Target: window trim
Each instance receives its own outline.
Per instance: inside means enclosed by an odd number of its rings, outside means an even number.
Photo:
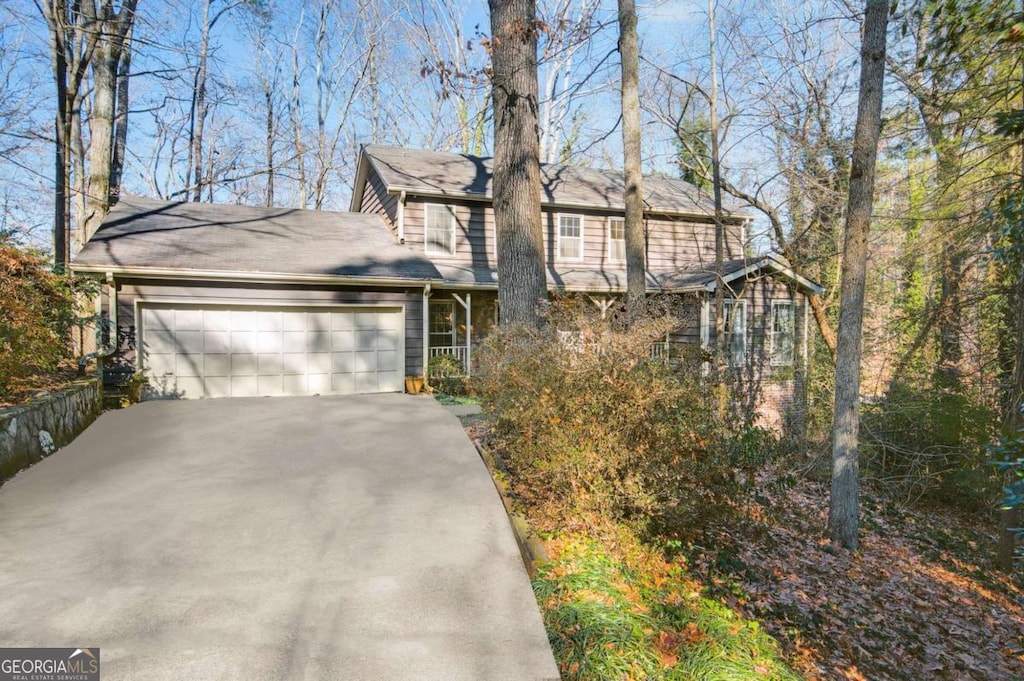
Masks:
[[[609,263],[621,264],[626,262],[625,235],[625,218],[617,216],[608,216],[606,223],[607,257]],[[621,239],[623,246],[623,256],[621,259],[613,257],[612,250],[612,225],[613,221],[621,222],[623,227],[623,238]]]
[[[424,225],[424,253],[431,255],[454,255],[456,252],[457,240],[457,227],[458,221],[454,206],[448,204],[436,203],[423,203]],[[431,208],[443,208],[451,217],[451,248],[448,250],[436,247],[436,245],[432,248],[432,243],[429,237],[429,233],[431,228],[430,219]]]
[[[556,217],[556,246],[555,251],[556,261],[561,262],[583,262],[585,257],[585,218],[582,214],[558,213]],[[563,256],[561,252],[561,244],[563,240],[561,226],[563,217],[568,218],[577,218],[579,221],[579,257],[571,257]]]
[[[769,324],[768,328],[769,344],[769,360],[770,366],[792,366],[796,360],[796,344],[797,340],[796,325],[796,305],[794,301],[790,300],[771,300]],[[776,356],[776,336],[778,335],[775,330],[776,309],[784,306],[789,307],[791,311],[789,319],[790,323],[789,333],[791,337],[791,342],[790,347],[791,355],[788,361],[777,361]]]
[[[427,331],[428,335],[428,347],[453,347],[457,346],[457,322],[456,317],[455,300],[430,300],[428,303],[428,318],[429,322]],[[451,318],[451,332],[434,332],[431,328],[433,324],[433,312],[430,308],[437,308],[442,307],[446,307],[450,310]],[[430,342],[440,337],[448,337],[450,341],[447,345],[434,345]]]

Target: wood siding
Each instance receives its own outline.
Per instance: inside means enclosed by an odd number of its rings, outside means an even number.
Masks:
[[[431,204],[451,206],[456,217],[455,253],[429,253],[431,260],[438,264],[486,271],[496,269],[496,235],[493,209],[488,201],[408,195],[404,211],[404,242],[411,248],[425,252],[425,206]],[[598,271],[603,270],[625,271],[625,262],[609,260],[609,217],[623,217],[622,211],[566,209],[543,206],[542,211],[546,265],[557,273],[584,270]],[[690,219],[652,214],[645,217],[648,270],[658,273],[715,266],[714,222],[710,219]],[[380,214],[397,235],[398,200],[394,194],[388,194],[379,176],[371,168],[364,191],[361,212]],[[564,260],[557,257],[559,215],[573,215],[582,217],[584,256],[582,260]],[[738,224],[728,224],[726,231],[726,259],[743,258],[743,227]]]
[[[389,194],[377,173],[370,172],[364,192],[360,212],[381,215],[391,231],[397,238],[398,204],[398,197],[393,194]]]
[[[236,284],[221,282],[200,282],[190,283],[119,280],[120,288],[118,295],[118,329],[123,338],[137,338],[137,322],[135,318],[135,305],[136,301],[153,302],[186,302],[193,305],[214,304],[246,304],[274,306],[333,305],[402,306],[405,312],[405,370],[407,375],[422,375],[423,347],[422,295],[421,289],[376,289],[323,286],[308,286],[257,284]],[[127,352],[125,359],[135,362],[135,352]]]

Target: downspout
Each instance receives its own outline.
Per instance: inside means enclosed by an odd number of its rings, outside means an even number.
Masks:
[[[399,245],[405,243],[405,208],[407,196],[406,190],[399,193],[397,211],[397,233]]]
[[[96,359],[98,372],[102,379],[102,359],[109,357],[117,351],[117,289],[113,274],[107,271],[106,275],[108,306],[108,324],[111,331],[108,337],[110,342],[108,347],[103,345],[103,329],[99,321],[102,317],[102,294],[97,294],[95,301],[95,313],[97,321],[96,328],[96,340],[97,350],[81,357],[78,362],[79,374],[84,373],[85,368],[91,359]]]

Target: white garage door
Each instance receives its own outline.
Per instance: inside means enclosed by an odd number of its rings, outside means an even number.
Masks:
[[[186,398],[211,397],[367,393],[401,391],[403,386],[404,328],[403,311],[399,308],[311,308],[232,306],[149,305],[141,306],[141,360],[153,393]]]

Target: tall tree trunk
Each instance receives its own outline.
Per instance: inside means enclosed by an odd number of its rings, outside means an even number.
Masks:
[[[43,5],[49,29],[52,67],[56,86],[57,102],[55,118],[55,135],[54,176],[55,180],[53,236],[54,250],[54,269],[58,272],[64,272],[70,258],[68,246],[69,224],[68,175],[69,125],[68,66],[65,54],[64,37],[62,22],[67,12],[65,0],[54,0]]]
[[[833,427],[833,464],[828,525],[832,541],[850,550],[856,550],[858,545],[859,492],[858,447],[860,369],[867,246],[873,201],[875,166],[881,126],[882,95],[885,69],[886,35],[889,8],[887,0],[866,0],[861,53],[860,92],[852,158],[848,205],[845,229],[836,371],[835,413]]]
[[[492,41],[492,85],[494,128],[494,161],[492,187],[497,239],[499,300],[502,327],[524,324],[536,326],[541,322],[537,312],[538,302],[548,296],[544,264],[544,242],[541,221],[541,193],[539,161],[537,42],[536,6],[534,0],[489,0]]]
[[[190,132],[190,158],[192,166],[188,171],[192,176],[192,201],[197,202],[201,200],[203,185],[203,154],[205,121],[207,114],[206,93],[207,69],[211,23],[209,16],[212,0],[206,0],[203,5],[201,37],[200,41],[199,60],[194,77]]]
[[[110,193],[109,197],[111,205],[115,204],[120,198],[123,173],[127,143],[130,81],[133,27],[134,21],[125,34],[124,46],[117,78],[117,100],[115,120],[114,147],[111,165]]]
[[[726,357],[726,334],[724,314],[725,293],[724,266],[725,232],[722,205],[722,187],[720,167],[718,108],[718,88],[715,11],[715,0],[709,0],[708,5],[709,18],[711,91],[708,99],[710,120],[712,181],[714,202],[715,244],[715,262],[716,282],[714,302],[715,326],[716,339],[714,349],[715,380],[717,384],[719,414],[724,417],[728,407],[726,372],[728,361]]]
[[[624,158],[625,241],[627,281],[627,305],[630,315],[636,315],[643,307],[646,295],[646,264],[641,163],[641,141],[638,79],[639,61],[636,8],[634,0],[618,0],[619,42],[622,81],[621,94],[622,127]]]

